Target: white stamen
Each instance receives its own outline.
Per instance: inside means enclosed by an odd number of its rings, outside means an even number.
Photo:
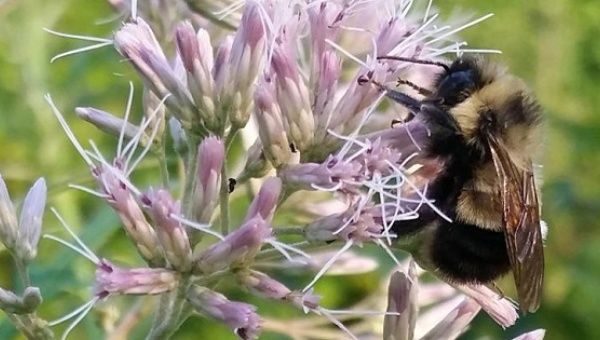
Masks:
[[[324,316],[331,322],[334,324],[344,332],[352,339],[354,340],[358,340],[358,338],[341,322],[334,317],[326,310],[322,308],[318,308],[318,313],[323,315]]]
[[[449,222],[453,221],[448,217],[440,210],[432,204],[430,200],[428,200],[418,188],[417,186],[410,181],[406,175],[392,163],[387,160],[385,160],[388,165],[397,171],[415,192],[416,194],[422,198],[423,198],[430,208],[436,212],[439,216],[443,218]]]
[[[429,15],[432,5],[433,0],[429,0],[424,14],[423,21],[424,22],[426,21]]]
[[[275,239],[271,239],[270,242],[270,244],[275,243],[279,246],[285,249],[295,253],[302,256],[310,259],[311,257],[309,254],[289,244],[284,243],[279,241]]]
[[[93,157],[104,165],[107,169],[109,171],[123,183],[133,193],[137,196],[141,195],[141,193],[129,179],[124,176],[121,170],[116,168],[107,162],[102,156],[98,148],[92,140],[88,140],[93,149],[96,154],[97,155]]]
[[[137,18],[137,0],[132,0],[131,3],[131,18],[134,20],[138,19]]]
[[[316,274],[314,278],[301,292],[305,293],[314,286],[319,279],[326,273],[339,257],[353,245],[353,240],[348,240],[344,246],[340,249],[326,262],[321,270]]]
[[[114,43],[111,41],[109,42],[100,43],[84,47],[71,50],[56,55],[50,59],[51,64],[52,63],[58,59],[83,52],[89,51],[101,48],[107,46],[111,45]]]
[[[93,305],[98,299],[99,298],[95,297],[94,298],[84,304],[73,311],[62,317],[58,319],[51,321],[48,322],[48,325],[52,327],[59,324],[64,322],[72,318],[80,313],[87,308],[91,304]]]
[[[390,249],[381,239],[377,239],[376,241],[377,245],[378,243],[390,257],[399,267],[400,263],[400,262]]]
[[[110,195],[104,194],[87,187],[75,184],[68,184],[68,187],[74,189],[82,191],[88,193],[92,195],[100,198],[105,199],[110,197]]]
[[[412,7],[414,1],[412,0],[410,0],[404,9],[402,13],[402,17],[405,18]]]
[[[160,124],[158,120],[161,118],[156,115],[160,109],[164,104],[165,100],[171,95],[167,94],[161,101],[156,108],[151,114],[148,120],[148,125],[151,121],[155,120],[155,125],[146,146],[140,154],[136,160],[130,167],[125,176],[129,176],[131,173],[141,161],[149,151],[156,136],[159,130]],[[140,131],[143,129],[140,127]],[[142,128],[145,129],[145,127]]]
[[[329,39],[325,39],[326,44],[327,43],[339,51],[346,56],[360,65],[368,69],[369,69],[369,66],[364,62],[342,47]]]
[[[79,35],[64,33],[52,30],[47,28],[43,28],[43,30],[56,36],[68,38],[81,40],[95,42],[107,43],[111,43],[113,42],[111,39],[101,38],[96,37]]]
[[[288,261],[293,262],[294,260],[290,254],[282,247],[271,239],[267,239],[266,242],[271,245],[274,249],[281,253]]]
[[[46,94],[44,97],[46,101],[47,101],[51,108],[53,113],[69,139],[89,167],[93,167],[95,165],[90,158],[86,154],[84,149],[81,145],[77,140],[72,131],[66,122],[63,116],[58,109],[54,103],[50,95]]]
[[[80,238],[75,234],[62,217],[54,207],[51,207],[51,210],[53,213],[61,223],[62,225],[75,240],[77,243],[81,248],[81,249],[85,251],[93,261],[96,264],[100,262],[99,258],[96,256],[94,252],[90,250]]]
[[[200,224],[196,222],[192,221],[189,220],[181,216],[179,216],[175,214],[171,214],[168,216],[183,224],[194,229],[201,231],[216,237],[221,240],[225,239],[224,238],[221,234],[210,229],[210,225],[206,224]]]
[[[122,153],[122,146],[125,132],[125,128],[128,122],[129,117],[132,105],[133,98],[134,92],[134,87],[133,82],[129,81],[129,93],[127,101],[123,124],[119,135],[117,150],[117,158],[121,159]]]
[[[459,27],[439,36],[425,43],[426,46],[442,40],[458,32],[477,24],[493,16],[495,14],[491,13],[477,19],[471,21]]]
[[[96,264],[97,262],[92,258],[83,250],[63,239],[50,234],[44,234],[43,237],[57,242],[62,244],[73,250],[83,256],[89,260],[93,263]]]
[[[237,0],[239,1],[235,1],[229,5],[218,11],[211,13],[216,16],[221,20],[222,20],[236,11],[242,7],[244,6],[245,0]]]

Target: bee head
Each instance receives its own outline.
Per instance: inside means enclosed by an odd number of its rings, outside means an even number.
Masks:
[[[460,101],[448,108],[448,112],[455,120],[466,143],[478,150],[482,158],[489,158],[487,142],[490,135],[500,138],[509,149],[526,154],[532,154],[537,147],[534,142],[539,140],[541,121],[541,112],[540,107],[528,88],[522,80],[506,72],[505,68],[483,59],[471,59],[463,62],[464,68],[463,74],[475,74],[474,81],[465,88],[464,94],[459,96]]]

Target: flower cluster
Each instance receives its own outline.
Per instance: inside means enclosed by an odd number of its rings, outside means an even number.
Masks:
[[[98,303],[119,295],[161,295],[148,338],[169,338],[193,311],[226,325],[241,339],[257,339],[262,329],[291,332],[275,320],[259,315],[255,305],[231,299],[231,292],[217,284],[224,278],[256,296],[285,303],[305,313],[313,313],[336,325],[347,338],[359,337],[344,315],[363,319],[372,314],[385,316],[385,339],[414,339],[418,301],[416,268],[391,276],[388,312],[376,305],[373,310],[336,311],[323,306],[313,287],[322,276],[373,270],[376,263],[352,252],[352,246],[378,245],[400,266],[400,261],[390,248],[397,240],[390,227],[395,221],[415,219],[421,206],[427,205],[444,217],[427,196],[427,182],[441,168],[422,159],[420,152],[430,133],[418,118],[404,125],[388,127],[393,118],[402,115],[381,104],[381,88],[362,83],[365,76],[380,85],[403,78],[427,86],[436,78],[435,68],[394,60],[379,60],[380,55],[394,55],[409,58],[436,59],[448,52],[470,52],[453,35],[488,16],[456,28],[436,24],[438,16],[429,5],[421,10],[411,1],[289,1],[253,0],[234,2],[217,13],[201,6],[198,1],[186,1],[187,5],[158,1],[137,5],[137,1],[109,1],[126,19],[109,40],[52,32],[62,36],[93,41],[97,44],[61,54],[54,59],[110,44],[134,68],[144,85],[141,122],[132,123],[133,84],[123,118],[94,107],[75,108],[76,115],[118,139],[116,151],[109,159],[91,141],[89,148],[82,145],[49,95],[45,98],[73,145],[88,166],[96,187],[70,186],[101,198],[119,216],[123,231],[140,257],[140,265],[125,268],[96,255],[75,234],[56,211],[52,210],[77,244],[49,235],[45,235],[79,252],[96,266],[92,298],[79,309],[48,324],[52,326],[73,318],[63,337]],[[37,182],[25,200],[19,222],[2,181],[0,187],[0,238],[19,262],[27,263],[35,257],[45,196],[44,181]],[[518,316],[513,305],[485,287],[469,285],[456,288],[468,297],[422,338],[455,338],[482,308],[503,327],[511,326]],[[21,296],[0,290],[0,308],[15,314],[32,311],[39,303],[39,292],[30,286]],[[160,181],[145,189],[137,185],[133,175],[148,153],[160,159]],[[284,284],[270,268],[298,268],[315,272],[314,279],[302,288]],[[278,216],[297,212],[299,227],[285,228],[278,224]],[[244,217],[235,219],[230,212],[245,203],[249,204]],[[337,205],[338,209],[310,209],[318,200]],[[329,245],[335,249],[321,256],[313,254],[312,248]],[[179,159],[177,180],[165,159]],[[339,338],[340,332],[328,329],[325,337]],[[437,291],[458,293],[443,284]],[[316,328],[307,337],[324,337]]]

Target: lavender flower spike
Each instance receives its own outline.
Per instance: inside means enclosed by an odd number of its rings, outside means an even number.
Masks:
[[[192,115],[194,111],[194,103],[190,93],[183,81],[179,78],[169,63],[162,49],[150,27],[143,19],[137,18],[135,22],[125,24],[120,30],[115,33],[114,42],[116,49],[125,57],[129,60],[142,76],[145,83],[154,93],[158,98],[163,98],[169,94],[173,94],[166,101],[166,105],[172,110],[173,114],[179,118],[186,127],[191,124]]]
[[[155,223],[155,228],[159,240],[165,252],[165,256],[171,265],[177,270],[182,272],[186,272],[190,270],[192,265],[192,251],[187,233],[185,229],[180,222],[173,218],[173,215],[180,216],[180,204],[173,199],[168,191],[160,189],[155,191],[151,191],[146,195],[145,199],[150,205],[150,213]]]
[[[129,140],[134,138],[138,133],[139,127],[113,115],[105,111],[90,107],[79,107],[75,109],[75,111],[78,117],[92,124],[102,131],[114,136],[119,136],[122,130],[123,131],[124,137]],[[140,140],[140,144],[143,146],[147,145],[148,141],[148,137],[144,133]]]
[[[270,237],[272,233],[272,229],[261,216],[255,216],[243,224],[240,228],[229,234],[222,240],[216,243],[195,257],[194,264],[194,272],[197,273],[209,274],[229,267],[238,268],[242,268],[247,267],[258,253],[266,239]]]
[[[221,92],[220,97],[224,106],[224,112],[228,112],[231,123],[234,127],[239,128],[245,126],[250,116],[253,97],[252,92],[255,81],[262,67],[266,43],[266,37],[264,25],[261,19],[261,13],[258,2],[252,0],[246,2],[245,8],[240,25],[234,39],[229,60],[229,69],[220,87]]]
[[[292,292],[291,290],[281,283],[275,280],[263,273],[251,270],[240,272],[237,277],[239,282],[244,286],[256,294],[266,298],[281,300],[286,299]]]
[[[102,190],[107,196],[106,200],[118,214],[129,237],[133,242],[141,256],[152,266],[160,266],[164,265],[164,256],[155,232],[150,225],[139,205],[127,187],[115,176],[114,171],[121,171],[117,167],[110,169],[103,165],[94,168],[93,173]]]
[[[391,277],[388,289],[388,303],[387,312],[390,313],[384,317],[384,334],[383,338],[387,340],[412,340],[414,335],[415,326],[418,313],[417,299],[418,291],[418,279],[415,273],[414,262],[411,261],[409,272],[409,276],[401,272],[394,272]]]
[[[273,84],[265,79],[255,92],[255,113],[254,115],[259,126],[258,130],[260,139],[263,145],[263,150],[266,157],[275,168],[280,168],[288,163],[291,157],[291,153],[290,144],[284,127],[283,118],[279,105],[275,100],[275,90]]]
[[[103,259],[97,264],[95,286],[94,290],[97,297],[101,298],[105,298],[111,295],[123,294],[134,295],[151,295],[163,293],[172,290],[178,285],[179,274],[171,270],[160,268],[142,268],[124,269],[116,266],[107,260]]]
[[[12,250],[14,249],[18,239],[18,227],[15,209],[11,200],[4,181],[0,175],[0,240],[7,248]]]
[[[481,308],[475,301],[469,298],[466,298],[432,329],[420,339],[423,340],[448,339],[456,339],[465,329],[478,313]]]
[[[215,112],[214,92],[215,84],[212,72],[214,65],[213,52],[209,34],[206,30],[201,29],[196,33],[190,22],[186,21],[178,25],[176,31],[176,36],[177,50],[185,68],[187,75],[187,83],[203,123],[208,130],[218,133],[222,128],[223,118]]]
[[[201,142],[198,151],[198,173],[197,184],[194,193],[194,215],[196,221],[200,223],[209,223],[218,201],[220,178],[221,170],[224,164],[225,150],[223,142],[215,137],[208,137]]]
[[[28,262],[35,258],[37,254],[37,246],[41,233],[42,223],[42,219],[44,211],[47,191],[45,181],[42,177],[35,182],[27,195],[22,205],[19,223],[19,233],[17,245],[15,245],[17,256],[24,261]]]
[[[282,181],[277,177],[269,177],[263,183],[259,192],[254,199],[249,208],[245,219],[246,221],[256,216],[260,216],[264,221],[270,222],[273,216],[282,188]]]
[[[213,318],[224,323],[233,330],[240,339],[244,340],[257,339],[260,332],[260,318],[256,312],[256,308],[248,304],[229,300],[223,295],[203,287],[195,286],[188,293],[188,300],[197,312]]]
[[[300,76],[297,62],[294,57],[291,46],[291,42],[285,41],[275,47],[271,62],[271,66],[276,78],[275,82],[276,86],[278,103],[285,118],[286,129],[289,137],[299,151],[304,151],[310,146],[313,140],[315,124],[310,101],[308,88]]]

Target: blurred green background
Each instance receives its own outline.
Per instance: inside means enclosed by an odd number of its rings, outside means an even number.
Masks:
[[[547,329],[547,339],[600,339],[600,246],[598,214],[600,207],[600,187],[598,165],[600,161],[600,116],[597,109],[600,105],[600,2],[593,0],[544,0],[526,1],[488,0],[436,1],[445,16],[457,11],[481,15],[493,11],[495,17],[462,33],[472,47],[501,49],[503,53],[499,58],[534,88],[547,113],[548,123],[544,164],[543,214],[550,227],[546,248],[547,277],[542,307],[537,313],[520,319],[517,325],[503,332],[484,315],[480,315],[464,338],[509,338],[526,330],[542,327]],[[74,118],[73,107],[90,105],[120,114],[125,106],[128,79],[137,79],[110,47],[50,64],[48,59],[57,53],[83,44],[51,36],[40,29],[45,26],[62,31],[109,37],[116,24],[95,24],[98,20],[112,16],[111,8],[103,1],[80,1],[0,0],[0,171],[14,197],[22,197],[32,182],[41,175],[47,179],[49,188],[49,205],[57,207],[91,247],[103,255],[121,263],[136,264],[135,256],[118,251],[128,242],[121,235],[116,218],[107,207],[86,195],[65,189],[68,182],[84,183],[89,180],[88,171],[66,139],[42,98],[49,90],[79,136],[88,136],[111,151],[114,141]],[[82,258],[48,241],[42,241],[39,258],[32,269],[33,282],[42,286],[47,304],[40,310],[43,315],[53,320],[87,300],[90,295],[89,284],[94,268]],[[373,278],[360,277],[348,280],[326,280],[322,286],[333,302],[343,304],[346,297],[375,286]],[[113,306],[102,306],[77,329],[72,338],[82,338],[85,333],[98,336],[98,323],[115,316]],[[12,262],[6,251],[0,250],[0,287],[13,287],[16,283]],[[179,335],[184,338],[203,333],[206,323],[195,317]],[[0,339],[12,338],[15,333],[0,313]],[[46,214],[45,232],[61,233],[55,218]],[[119,304],[131,303],[132,299],[120,298]],[[286,281],[294,281],[300,278],[288,277]],[[151,168],[154,164],[151,159],[146,165]]]

